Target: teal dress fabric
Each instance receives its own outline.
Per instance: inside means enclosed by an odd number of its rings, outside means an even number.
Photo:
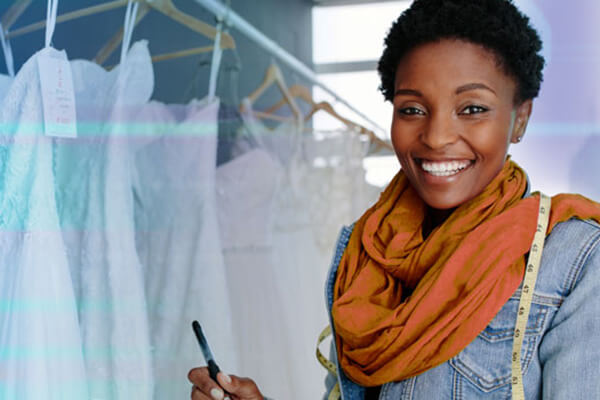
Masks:
[[[76,99],[78,123],[78,137],[74,139],[54,139],[54,168],[56,176],[56,201],[78,306],[78,316],[90,398],[111,399],[152,399],[153,388],[150,337],[142,267],[136,252],[133,219],[133,198],[131,190],[131,148],[136,136],[136,125],[130,123],[137,110],[148,102],[153,90],[154,78],[150,55],[145,41],[134,44],[120,65],[109,72],[87,60],[76,60],[71,63]]]
[[[0,317],[0,399],[43,399],[83,399],[87,397],[84,362],[77,313],[77,305],[55,202],[55,182],[53,167],[52,139],[44,135],[43,113],[38,68],[38,52],[23,65],[5,96],[0,112],[0,295],[2,307]]]

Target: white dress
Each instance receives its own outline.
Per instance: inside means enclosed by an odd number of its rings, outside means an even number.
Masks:
[[[8,75],[0,74],[0,104],[1,104],[3,100],[15,79],[14,77]]]
[[[271,279],[279,290],[270,293],[271,298],[263,301],[279,304],[281,315],[274,317],[270,325],[280,326],[279,330],[269,328],[264,334],[285,336],[285,342],[289,344],[285,352],[285,365],[276,376],[285,378],[285,373],[291,374],[292,380],[287,392],[282,398],[298,400],[320,398],[326,371],[316,360],[315,350],[318,334],[329,323],[323,297],[326,275],[333,256],[335,240],[341,227],[351,223],[357,218],[377,199],[378,191],[367,184],[362,162],[369,145],[357,133],[346,131],[331,135],[315,136],[312,132],[301,134],[292,123],[282,123],[274,129],[269,129],[247,112],[242,114],[246,128],[254,139],[272,158],[277,160],[281,176],[273,194],[271,216],[263,219],[269,223],[269,233],[271,237],[270,262],[273,266]],[[251,310],[257,296],[250,296],[244,306]],[[255,199],[257,187],[252,187],[244,198]],[[246,217],[242,223],[244,227],[250,218]],[[250,182],[260,182],[255,176]],[[251,110],[246,102],[245,110]],[[262,279],[268,279],[263,271]],[[245,214],[252,215],[250,208]],[[261,209],[255,206],[254,213]],[[272,352],[279,351],[273,346]],[[230,275],[230,281],[236,279]],[[256,310],[261,310],[257,303]]]
[[[272,221],[275,216],[273,208],[276,193],[282,177],[282,166],[266,151],[257,147],[217,167],[217,192],[219,225],[232,310],[233,324],[240,365],[239,374],[252,377],[264,393],[275,399],[288,399],[293,387],[294,379],[288,360],[288,353],[293,344],[289,342],[290,337],[283,306],[280,299],[288,294],[275,277],[280,266],[273,263]]]
[[[57,181],[57,204],[78,304],[79,316],[90,399],[151,399],[153,387],[149,332],[142,269],[136,252],[133,219],[133,202],[131,188],[131,163],[130,142],[135,134],[135,126],[128,123],[136,109],[148,102],[154,84],[152,66],[146,42],[139,42],[133,45],[126,58],[118,68],[108,72],[90,61],[80,60],[71,62],[76,98],[78,125],[78,139],[55,139],[55,166]]]
[[[0,398],[26,400],[49,399],[86,399],[88,395],[77,311],[77,306],[55,204],[55,183],[53,167],[52,140],[43,134],[44,125],[37,60],[39,53],[35,53],[22,67],[4,98],[0,112],[0,290],[2,294],[2,311],[0,319],[0,347],[3,353],[0,363]]]
[[[291,377],[291,381],[283,398],[294,400],[318,398],[321,394],[325,374],[314,357],[316,340],[320,330],[326,325],[327,317],[323,303],[323,281],[321,271],[326,270],[326,266],[322,265],[312,228],[311,210],[306,200],[307,194],[301,183],[311,171],[302,160],[302,138],[294,123],[283,123],[272,129],[267,128],[262,122],[254,118],[246,102],[246,112],[242,114],[247,132],[273,159],[278,161],[278,168],[281,175],[273,194],[271,216],[268,220],[272,246],[269,253],[270,263],[273,267],[269,277],[279,289],[268,294],[272,303],[277,303],[281,310],[279,314],[273,316],[272,324],[281,328],[267,331],[263,334],[284,336],[287,347],[284,351],[284,365],[278,365],[279,369],[289,373]],[[247,303],[252,303],[255,298],[249,297]],[[278,348],[272,348],[271,352],[280,352]],[[253,307],[259,312],[260,304]],[[278,380],[284,374],[275,375]],[[266,395],[272,395],[265,390]]]
[[[155,103],[146,110],[146,123],[153,128],[149,135],[156,137],[137,151],[135,161],[136,178],[134,186],[137,246],[144,268],[152,336],[156,389],[154,399],[189,399],[190,386],[186,376],[189,369],[205,364],[191,327],[192,319],[200,322],[210,344],[217,362],[224,371],[237,371],[237,360],[234,345],[230,308],[217,220],[215,186],[218,100],[211,103],[194,102],[183,108],[161,106]]]

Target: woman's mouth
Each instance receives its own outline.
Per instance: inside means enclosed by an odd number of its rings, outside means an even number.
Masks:
[[[435,176],[444,177],[451,176],[457,174],[471,165],[474,162],[471,160],[463,160],[441,161],[436,161],[421,159],[417,159],[417,162],[420,163],[422,169],[429,174]]]

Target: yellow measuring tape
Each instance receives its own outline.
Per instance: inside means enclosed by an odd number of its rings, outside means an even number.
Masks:
[[[534,290],[541,260],[550,213],[551,199],[542,193],[540,193],[540,200],[537,227],[529,254],[522,286],[522,290],[518,308],[516,324],[513,336],[512,365],[512,399],[517,400],[525,400],[521,366],[521,351],[524,338]]]
[[[541,260],[550,213],[551,202],[551,198],[540,192],[540,200],[537,227],[526,266],[521,295],[519,303],[516,324],[513,336],[512,367],[512,400],[525,400],[523,386],[520,354],[526,329],[528,318],[530,311],[533,294]],[[331,326],[327,325],[318,337],[316,356],[321,365],[337,378],[337,372],[335,364],[325,357],[320,351],[319,346],[332,332]],[[340,400],[341,394],[338,380],[328,396],[328,400]]]
[[[316,356],[321,365],[337,378],[337,372],[335,364],[325,357],[321,352],[318,346],[332,333],[331,326],[327,325],[323,330],[319,336],[318,339],[316,352]],[[339,384],[339,380],[330,392],[328,396],[328,400],[336,400],[340,399],[341,395]]]

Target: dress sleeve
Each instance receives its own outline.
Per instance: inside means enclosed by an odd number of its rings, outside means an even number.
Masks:
[[[564,267],[581,272],[572,290],[564,299],[540,345],[539,355],[543,370],[542,399],[600,399],[600,233],[596,232],[594,237],[586,243],[573,265]],[[581,268],[573,268],[578,264]]]

